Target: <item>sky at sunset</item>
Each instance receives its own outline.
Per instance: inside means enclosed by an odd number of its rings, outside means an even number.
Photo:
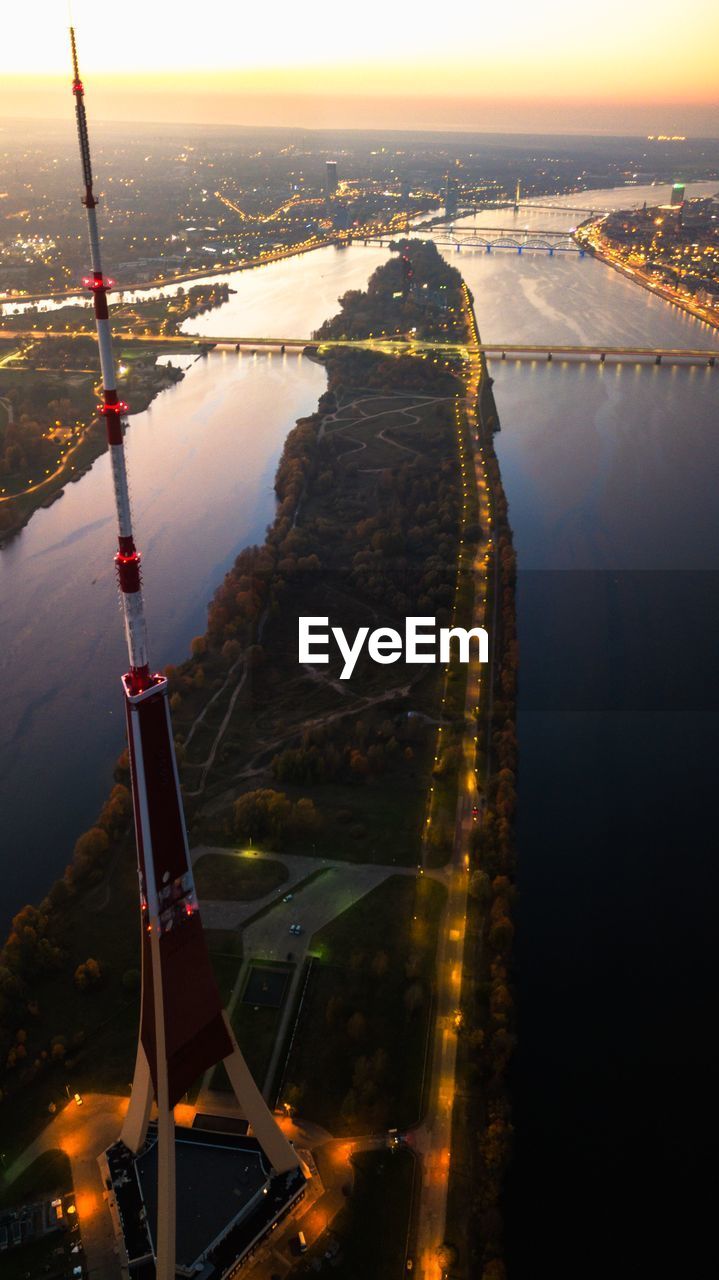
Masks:
[[[425,1],[393,8],[378,0],[355,5],[344,2],[245,4],[236,1],[156,3],[152,0],[73,0],[72,15],[77,29],[83,75],[95,119],[347,127],[639,133],[653,132],[719,135],[719,4],[714,0],[634,0],[608,0],[586,7],[569,0],[516,0],[508,6],[456,0],[448,7]],[[67,108],[67,0],[8,1],[0,43],[0,117],[56,117]]]

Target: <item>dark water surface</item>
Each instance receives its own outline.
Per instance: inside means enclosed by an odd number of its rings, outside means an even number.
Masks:
[[[22,903],[41,898],[67,863],[76,837],[93,822],[112,782],[112,767],[125,741],[120,677],[127,663],[113,565],[116,538],[109,459],[106,454],[49,509],[37,512],[22,533],[0,553],[0,686],[4,726],[0,742],[0,837],[4,876],[0,929]],[[191,365],[184,381],[160,395],[146,412],[132,418],[126,441],[136,528],[143,555],[151,660],[159,667],[185,658],[192,636],[204,632],[207,602],[240,548],[262,538],[274,511],[273,477],[284,439],[296,416],[313,410],[326,381],[322,369],[296,356],[255,359],[217,354]]]
[[[17,538],[0,552],[0,696],[4,719],[0,739],[0,849],[4,870],[0,933],[21,904],[41,898],[69,860],[75,838],[93,822],[112,782],[112,767],[125,741],[119,678],[127,663],[114,577],[115,524],[109,458],[105,455],[49,509],[38,511]],[[205,629],[207,603],[240,548],[261,539],[274,511],[273,480],[284,440],[297,417],[313,411],[327,382],[322,368],[296,355],[239,356],[225,351],[192,363],[183,381],[156,398],[147,412],[133,416],[126,441],[137,538],[143,554],[151,660],[158,668],[186,657],[191,638]],[[330,248],[227,277],[234,292],[227,304],[196,320],[197,331],[287,336],[308,336],[336,307],[336,299],[348,288],[361,287],[388,251],[361,247],[354,254]]]
[[[702,1277],[717,1273],[714,1182],[716,1063],[713,1046],[716,969],[715,919],[718,899],[716,743],[719,732],[719,379],[708,369],[494,362],[490,365],[502,428],[497,444],[519,561],[518,616],[520,642],[517,984],[520,1040],[513,1073],[516,1149],[508,1196],[510,1277]],[[718,347],[718,335],[592,260],[472,256],[462,260],[484,338]]]
[[[719,369],[492,362],[501,428],[497,443],[519,559],[520,705],[519,910],[516,961],[520,1038],[514,1073],[516,1152],[509,1197],[511,1277],[703,1277],[716,1274],[713,1195],[701,1164],[715,1149],[708,1125],[716,1094],[709,1050],[714,1019],[714,920],[717,898],[716,780],[719,527]],[[21,902],[41,895],[66,862],[76,834],[91,822],[104,795],[123,736],[118,678],[125,662],[111,566],[114,538],[107,457],[0,554],[0,684],[5,722],[0,764],[5,918]],[[148,596],[153,659],[158,665],[183,658],[190,636],[203,629],[205,603],[238,548],[261,535],[272,513],[272,477],[284,437],[297,415],[313,409],[325,378],[320,368],[297,359],[226,355],[193,366],[184,383],[160,396],[128,433],[129,461]],[[464,253],[453,258],[472,286],[483,339],[717,346],[717,335],[601,264],[578,256]],[[201,320],[203,331],[304,336],[334,309],[334,299],[348,287],[361,287],[383,253],[361,248],[328,250],[233,278],[238,294]],[[519,225],[566,227],[574,215],[539,210],[519,215]],[[513,215],[494,211],[484,225],[513,225]],[[606,205],[628,203],[627,194],[605,193]]]

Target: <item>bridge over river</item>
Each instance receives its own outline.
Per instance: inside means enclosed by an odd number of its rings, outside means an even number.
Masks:
[[[213,349],[233,349],[237,352],[297,352],[343,347],[372,350],[391,355],[435,353],[468,356],[470,347],[461,343],[383,336],[360,339],[345,338],[321,340],[309,337],[252,337],[234,335],[205,337],[187,334],[160,335],[118,331],[114,336],[118,345],[131,344],[170,351],[174,349],[207,351]],[[719,348],[664,348],[656,347],[538,343],[523,344],[494,342],[480,343],[477,349],[490,358],[543,360],[551,362],[554,358],[606,362],[701,363],[713,368],[719,361]],[[95,338],[94,330],[61,331],[37,329],[0,329],[0,341],[33,342],[46,339]]]
[[[520,254],[525,251],[543,251],[552,256],[557,252],[573,252],[584,258],[586,252],[585,247],[576,241],[572,232],[567,230],[508,227],[466,227],[451,225],[435,227],[432,232],[432,240],[439,247],[453,248],[459,252],[462,248],[479,249],[489,253],[495,250],[512,250]],[[369,238],[363,242],[383,245],[388,242],[388,236]]]

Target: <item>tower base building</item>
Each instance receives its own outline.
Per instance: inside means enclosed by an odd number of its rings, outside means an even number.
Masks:
[[[222,1280],[235,1274],[305,1195],[306,1177],[298,1165],[278,1175],[271,1167],[258,1141],[245,1133],[178,1127],[175,1133],[176,1200],[177,1216],[175,1280]],[[157,1126],[151,1123],[143,1147],[135,1154],[120,1140],[105,1153],[105,1174],[133,1280],[157,1280],[158,1170],[159,1151]]]

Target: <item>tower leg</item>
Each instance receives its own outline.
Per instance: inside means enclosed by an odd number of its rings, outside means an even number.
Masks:
[[[133,1153],[137,1153],[145,1142],[154,1095],[150,1069],[145,1051],[140,1039],[138,1046],[136,1061],[129,1106],[121,1132],[121,1140]]]
[[[151,933],[151,946],[157,1063],[158,1153],[158,1200],[156,1236],[156,1280],[176,1280],[176,1198],[174,1109],[170,1106],[162,974],[159,928],[154,926]]]
[[[165,1105],[158,1108],[158,1207],[156,1253],[157,1263],[156,1272],[157,1280],[175,1280],[176,1224],[176,1165],[174,1110]]]
[[[294,1149],[278,1126],[249,1070],[236,1041],[226,1014],[225,1021],[234,1047],[232,1054],[223,1060],[227,1074],[236,1097],[256,1137],[276,1172],[282,1173],[299,1166],[300,1162]]]

